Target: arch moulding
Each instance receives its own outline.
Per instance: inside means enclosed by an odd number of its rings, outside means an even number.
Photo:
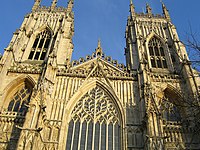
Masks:
[[[70,120],[71,114],[73,110],[76,105],[76,104],[82,97],[83,96],[90,90],[98,86],[98,87],[102,88],[105,92],[111,99],[116,107],[117,111],[118,111],[121,123],[122,131],[125,127],[125,114],[122,105],[120,101],[114,92],[114,90],[110,87],[106,85],[102,82],[98,80],[93,80],[95,81],[89,81],[78,90],[69,101],[65,106],[64,114],[63,119],[65,125],[63,125],[61,129],[61,133],[65,133],[66,134],[62,134],[60,138],[60,142],[58,143],[64,143],[59,146],[62,149],[64,149],[66,144],[67,136],[68,127]],[[125,136],[124,134],[125,132],[123,131],[123,135],[121,136]],[[124,143],[123,144],[124,146]]]
[[[13,80],[9,82],[7,86],[6,86],[2,92],[3,93],[2,98],[3,102],[2,100],[3,103],[2,106],[7,106],[9,102],[8,100],[10,96],[12,96],[16,89],[24,83],[28,83],[30,87],[34,88],[34,87],[36,84],[35,80],[30,76],[28,75],[22,75]]]
[[[182,97],[182,95],[180,91],[172,85],[170,84],[165,84],[163,85],[154,92],[158,94],[156,95],[163,95],[165,90],[167,90],[167,89],[171,92],[175,94],[180,98]]]

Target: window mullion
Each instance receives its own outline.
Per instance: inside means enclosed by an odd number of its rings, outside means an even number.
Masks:
[[[155,46],[153,44],[153,54],[154,58],[156,55],[155,50]]]
[[[73,150],[74,137],[75,131],[76,122],[74,122],[73,127],[72,139],[71,144],[71,150]]]
[[[100,123],[99,136],[99,150],[101,150],[101,134],[102,132],[101,131],[102,123]]]
[[[160,46],[158,46],[159,58],[161,64],[161,68],[164,68],[163,62],[162,59],[163,61],[160,49]],[[161,44],[161,43],[160,42],[160,44]]]
[[[19,109],[18,107],[18,112],[19,112],[22,106],[23,100],[22,98],[20,101]]]
[[[115,133],[114,135],[115,131],[115,124],[114,123],[112,124],[113,128],[113,140],[112,138],[113,142],[113,150],[115,150]]]
[[[92,150],[94,150],[95,136],[95,131],[96,117],[96,109],[97,105],[96,102],[97,102],[94,98],[94,114],[93,118],[94,116],[93,125],[93,131],[92,136],[93,134],[92,141]]]
[[[32,60],[34,60],[37,52],[38,51],[40,50],[38,48],[42,38],[42,35],[40,35],[37,46],[36,46],[33,56]]]
[[[155,50],[155,46],[153,46],[153,50],[154,54],[153,58],[155,65],[156,69],[157,67],[157,63]]]
[[[159,45],[158,48],[159,56],[163,56],[161,54],[160,47]]]
[[[42,47],[40,51],[40,54],[38,60],[40,60],[42,53],[44,50],[44,46],[46,42],[48,34],[46,32],[44,39]]]
[[[16,100],[14,99],[13,107],[12,108],[12,112],[13,112],[16,104]]]
[[[114,129],[115,125],[113,122],[113,140],[112,138],[113,142],[113,150],[115,150],[115,131],[114,133],[115,129],[114,131],[115,127]]]
[[[162,68],[164,68],[163,59],[163,57],[160,57],[161,64]]]
[[[106,132],[106,136],[105,134],[106,138],[106,150],[108,150],[108,144],[109,146],[108,139],[109,139],[108,136],[108,122],[106,122],[106,130],[105,128]]]
[[[36,41],[37,37],[38,39],[37,44],[35,48],[32,48],[34,52],[32,58],[31,58],[33,61],[36,54],[37,49],[40,41],[40,37],[39,35],[39,39],[36,35],[36,39],[35,39]]]
[[[82,123],[84,122],[80,121],[80,124],[79,135],[78,148],[78,150],[80,150],[81,142],[81,140],[82,136],[81,138],[82,132]]]
[[[87,150],[87,146],[88,136],[88,128],[89,122],[87,122],[86,129],[86,134],[85,139],[86,137],[85,144],[85,150]]]
[[[93,122],[93,131],[92,136],[93,134],[92,141],[92,150],[94,150],[94,146],[95,138],[95,122]]]

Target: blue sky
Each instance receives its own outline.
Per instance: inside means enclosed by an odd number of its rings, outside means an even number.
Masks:
[[[97,46],[97,42],[100,37],[103,49],[106,55],[112,56],[114,60],[115,59],[122,63],[125,63],[124,50],[125,44],[125,40],[124,36],[126,24],[127,17],[129,14],[129,6],[130,0],[75,0],[74,10],[75,14],[75,35],[73,40],[74,46],[73,59],[77,59],[80,57],[84,57],[88,54],[92,54]],[[3,49],[7,46],[11,39],[13,32],[18,28],[19,28],[23,20],[25,14],[30,12],[33,4],[35,0],[1,0],[0,11],[1,20],[0,29],[0,52],[3,53]],[[191,24],[193,31],[200,34],[200,20],[199,16],[200,12],[199,5],[200,7],[200,0],[163,0],[170,12],[173,23],[176,25],[180,38],[183,42],[186,38],[186,34],[189,30],[189,24]],[[141,12],[145,11],[146,2],[148,2],[152,8],[153,12],[157,14],[162,14],[162,12],[160,0],[133,0],[137,12]],[[67,6],[67,0],[58,0],[58,6]],[[42,0],[42,5],[50,6],[51,2],[50,0]]]

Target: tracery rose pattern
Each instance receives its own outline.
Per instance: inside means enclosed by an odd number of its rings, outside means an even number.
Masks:
[[[82,97],[81,100],[78,101],[73,111],[71,116],[73,120],[79,119],[82,120],[88,120],[89,118],[95,122],[104,122],[102,121],[108,122],[112,122],[114,123],[119,122],[119,117],[115,106],[113,102],[110,98],[100,87],[97,87],[91,90]]]
[[[103,149],[108,149],[121,150],[121,136],[122,132],[119,118],[119,114],[117,108],[112,99],[104,90],[97,86],[88,92],[82,97],[80,99],[76,104],[71,114],[70,123],[69,121],[66,149],[77,150],[80,145],[80,150],[89,150],[96,149],[94,150]]]

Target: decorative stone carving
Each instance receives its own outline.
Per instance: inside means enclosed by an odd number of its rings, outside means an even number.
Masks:
[[[13,63],[12,65],[8,70],[8,72],[17,73],[26,73],[37,74],[41,73],[42,69],[42,68],[41,64],[27,63]]]
[[[133,74],[129,73],[126,71],[126,67],[122,64],[118,64],[118,62],[113,60],[112,59],[108,57],[102,58],[93,58],[93,60],[92,61],[89,59],[93,57],[91,57],[87,56],[86,60],[85,61],[82,57],[79,61],[73,61],[70,68],[66,70],[67,69],[59,69],[57,73],[58,75],[62,75],[82,77],[85,78],[89,76],[89,75],[95,77],[101,77],[105,76],[110,79],[124,79],[133,80],[135,79]],[[91,62],[88,62],[89,61]]]
[[[119,116],[115,106],[113,102],[110,98],[100,87],[97,87],[91,90],[80,99],[82,100],[79,100],[73,110],[71,116],[72,114],[71,118],[76,120],[77,118],[81,120],[86,120],[89,118],[95,121],[96,123],[97,121],[104,122],[102,121],[109,122],[119,122]]]

